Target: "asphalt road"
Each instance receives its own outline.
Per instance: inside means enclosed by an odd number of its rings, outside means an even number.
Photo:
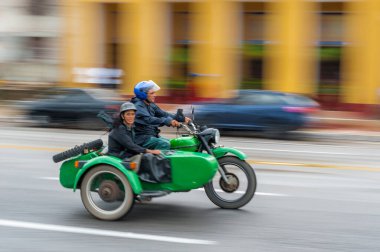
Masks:
[[[258,184],[257,192],[253,200],[240,210],[221,210],[209,201],[204,192],[197,190],[187,193],[174,193],[148,203],[136,204],[132,212],[120,221],[110,222],[96,220],[87,213],[81,202],[79,193],[61,187],[57,178],[59,174],[59,165],[52,162],[52,155],[72,146],[99,138],[108,139],[99,132],[50,129],[0,127],[0,210],[0,251],[165,251],[356,251],[379,251],[380,205],[380,156],[378,151],[380,144],[360,142],[294,141],[280,141],[251,138],[225,137],[222,144],[240,149],[246,153],[257,174]]]

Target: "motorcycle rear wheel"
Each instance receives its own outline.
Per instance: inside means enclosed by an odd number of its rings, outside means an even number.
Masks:
[[[122,172],[112,166],[104,165],[100,165],[90,170],[85,176],[81,184],[81,197],[83,204],[89,213],[95,217],[102,220],[111,220],[109,221],[120,219],[128,213],[134,204],[134,194],[128,180]]]
[[[224,182],[219,173],[217,173],[211,181],[207,184],[204,187],[206,194],[211,201],[216,205],[222,208],[229,209],[237,209],[247,204],[253,197],[255,193],[257,184],[255,172],[248,163],[233,156],[226,156],[218,159],[219,165],[223,168],[230,183],[228,184]],[[241,191],[242,188],[245,191]]]

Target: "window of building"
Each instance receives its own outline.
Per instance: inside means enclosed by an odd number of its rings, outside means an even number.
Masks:
[[[186,95],[188,95],[187,89],[190,72],[189,67],[189,50],[191,42],[190,41],[190,4],[185,2],[180,3],[173,3],[171,6],[172,10],[171,15],[172,19],[171,20],[171,45],[169,61],[170,61],[170,75],[167,85],[170,91],[169,91],[172,97],[176,97],[179,99],[186,99]]]
[[[31,15],[40,16],[49,15],[53,15],[57,13],[57,9],[58,5],[59,5],[58,0],[28,0],[27,5],[27,12]]]
[[[344,20],[343,3],[339,2],[325,2],[320,4],[320,13],[319,20],[320,18],[319,48],[319,64],[318,87],[318,91],[321,102],[324,103],[328,101],[329,103],[338,101],[340,93],[341,73],[341,53],[344,46]]]
[[[242,58],[242,73],[241,88],[246,89],[261,89],[263,80],[263,63],[265,38],[264,34],[265,24],[265,20],[264,3],[243,3],[243,25]]]
[[[53,63],[58,61],[58,39],[56,38],[44,37],[26,37],[25,40],[25,46],[24,48],[27,53],[27,55],[24,59],[31,61],[43,61],[47,62],[48,61]]]

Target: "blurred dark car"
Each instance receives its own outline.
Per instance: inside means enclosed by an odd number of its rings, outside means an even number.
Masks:
[[[120,98],[116,93],[111,90],[104,89],[80,88],[68,88],[66,89],[57,89],[44,96],[46,97],[38,100],[23,102],[22,107],[28,120],[32,122],[36,123],[40,126],[77,128],[88,129],[104,129],[107,125],[96,115],[102,110],[107,113],[112,114],[118,111],[123,101]]]
[[[201,104],[195,108],[195,122],[223,130],[246,131],[253,131],[258,132],[267,137],[280,137],[284,134],[301,128],[307,126],[311,119],[310,115],[319,109],[319,104],[313,100],[305,96],[287,93],[270,91],[256,90],[240,90],[235,98],[229,99],[222,102],[216,103]]]

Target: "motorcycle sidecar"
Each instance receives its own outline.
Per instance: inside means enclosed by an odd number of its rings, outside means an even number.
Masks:
[[[140,196],[163,196],[171,192],[176,192],[187,191],[201,187],[209,182],[214,176],[218,169],[218,161],[212,156],[204,153],[200,153],[180,151],[162,151],[162,157],[169,161],[171,177],[170,181],[163,183],[158,182],[152,183],[141,180],[139,174],[139,163],[132,160],[122,160],[116,157],[101,155],[99,151],[91,151],[88,153],[79,155],[63,162],[60,169],[60,183],[64,188],[80,189],[82,201],[85,207],[91,214],[97,218],[105,220],[115,220],[120,218],[127,214],[132,207],[136,198]]]

